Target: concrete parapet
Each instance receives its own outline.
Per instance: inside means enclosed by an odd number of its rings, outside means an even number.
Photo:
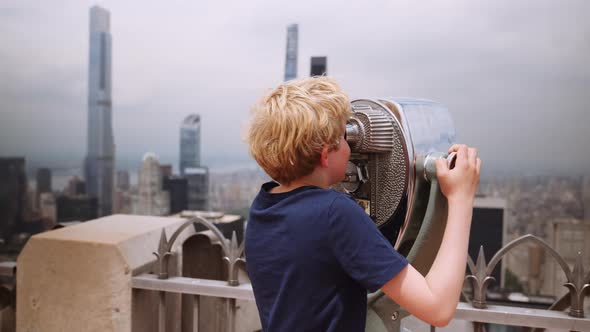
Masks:
[[[132,276],[146,272],[156,257],[151,253],[156,250],[162,229],[166,229],[166,233],[170,234],[186,220],[180,218],[114,215],[63,228],[33,236],[28,242],[18,258],[17,267],[17,314],[16,321],[17,331],[27,332],[78,331],[131,331],[132,321],[132,291],[130,284]]]

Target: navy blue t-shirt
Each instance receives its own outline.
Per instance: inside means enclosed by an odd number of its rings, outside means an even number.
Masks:
[[[252,205],[246,231],[245,248],[246,262],[264,332],[310,331],[364,331],[367,306],[367,290],[373,292],[380,288],[408,264],[405,258],[395,251],[370,218],[353,199],[342,193],[313,186],[301,187],[286,193],[269,193],[270,189],[278,185],[274,181],[263,185]]]

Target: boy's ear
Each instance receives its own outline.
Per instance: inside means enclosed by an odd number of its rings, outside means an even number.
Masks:
[[[328,147],[326,146],[322,149],[320,157],[320,165],[323,169],[324,168],[328,167]]]

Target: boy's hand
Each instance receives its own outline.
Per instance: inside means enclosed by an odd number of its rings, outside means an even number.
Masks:
[[[476,192],[480,176],[480,170],[482,161],[477,157],[477,149],[471,148],[466,145],[455,144],[449,149],[448,153],[457,152],[455,167],[449,170],[446,159],[437,159],[436,166],[437,176],[442,193],[446,196],[449,201],[453,201],[472,202]]]

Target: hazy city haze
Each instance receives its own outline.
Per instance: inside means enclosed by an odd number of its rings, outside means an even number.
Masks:
[[[242,135],[248,120],[250,106],[269,88],[281,83],[284,73],[287,24],[299,23],[298,77],[308,75],[310,56],[328,56],[328,74],[336,78],[352,98],[398,96],[420,97],[435,100],[450,108],[459,141],[479,147],[487,173],[525,172],[530,173],[587,174],[590,169],[590,133],[586,128],[590,122],[588,88],[590,84],[590,40],[589,1],[529,1],[386,1],[347,2],[335,1],[246,1],[200,2],[176,1],[5,1],[0,2],[0,77],[0,156],[25,155],[28,162],[62,161],[66,165],[82,165],[86,142],[89,7],[97,4],[111,12],[113,105],[112,110],[117,163],[140,163],[142,154],[153,150],[164,163],[178,163],[180,123],[189,113],[201,114],[203,164],[215,166],[250,162]]]

